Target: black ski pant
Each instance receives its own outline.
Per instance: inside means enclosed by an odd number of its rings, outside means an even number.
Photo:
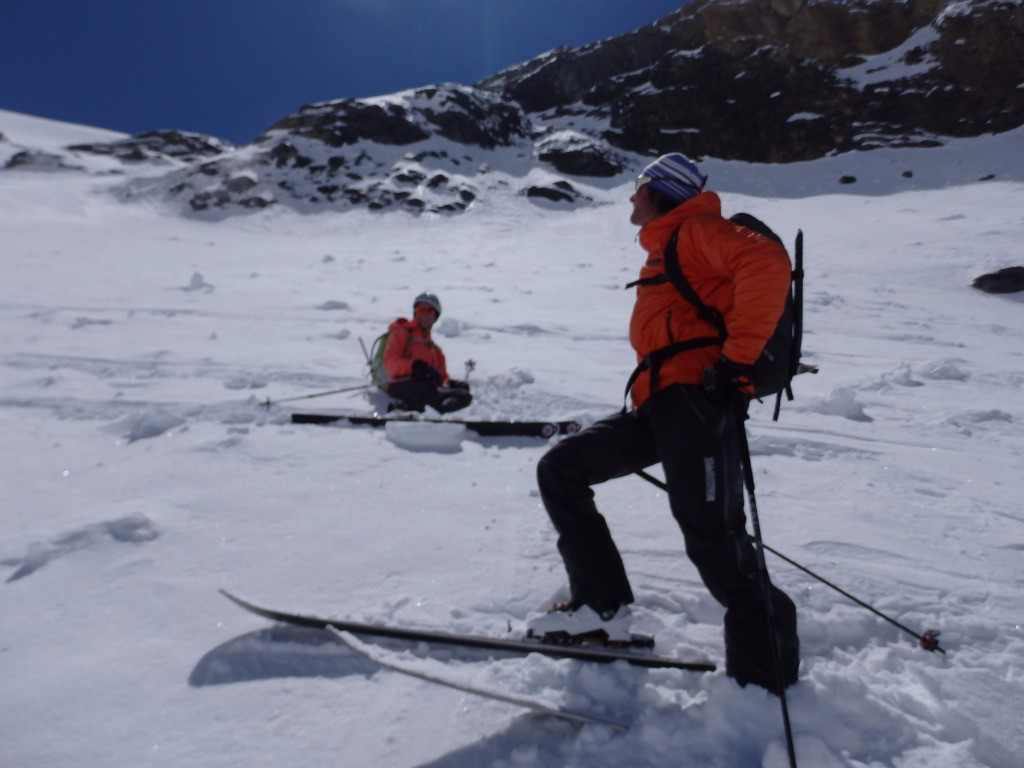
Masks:
[[[558,536],[558,547],[567,569],[572,600],[601,608],[635,600],[622,561],[606,522],[594,503],[593,485],[630,474],[660,462],[664,470],[671,512],[681,529],[687,553],[713,597],[725,607],[726,672],[742,683],[752,682],[773,690],[775,670],[767,627],[764,592],[753,545],[745,526],[738,415],[732,409],[711,401],[699,386],[673,385],[655,394],[640,409],[614,415],[557,444],[538,463],[538,479],[541,496]],[[795,606],[783,592],[771,587],[786,685],[794,681],[799,658]]]
[[[399,401],[396,406],[402,409],[423,412],[428,405],[440,413],[448,413],[465,408],[472,402],[472,396],[467,389],[451,388],[443,385],[439,388],[430,379],[411,379],[391,383],[387,388],[387,394]]]

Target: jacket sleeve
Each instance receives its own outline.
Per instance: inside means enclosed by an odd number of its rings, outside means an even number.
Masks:
[[[722,351],[724,356],[737,363],[750,364],[758,358],[768,340],[772,335],[785,306],[786,297],[791,283],[791,268],[789,258],[784,248],[768,238],[724,220],[708,234],[709,239],[704,250],[712,270],[727,275],[732,285],[731,299],[722,310],[728,336]]]
[[[401,326],[392,326],[389,332],[384,354],[383,362],[392,380],[410,377],[412,372],[412,358],[406,354],[409,344],[409,331]]]
[[[443,352],[439,346],[435,346],[435,356],[437,363],[436,367],[438,368],[441,374],[441,384],[447,382],[450,378],[446,368],[446,359]]]

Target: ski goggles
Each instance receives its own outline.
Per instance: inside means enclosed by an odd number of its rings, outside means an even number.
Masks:
[[[432,315],[436,317],[438,314],[437,310],[431,306],[427,304],[419,304],[414,308],[415,314],[428,314]]]
[[[648,176],[644,175],[640,175],[636,180],[635,185],[635,191],[637,191],[644,185],[649,183],[653,181],[653,177]]]

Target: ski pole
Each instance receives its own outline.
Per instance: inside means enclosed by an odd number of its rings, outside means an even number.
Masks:
[[[373,384],[362,385],[323,392],[271,401],[269,396],[263,405],[268,408],[272,405],[276,405],[282,403],[300,400],[321,397],[334,394],[356,391],[373,387]]]
[[[802,565],[767,545],[763,545],[765,549],[791,565],[806,573],[837,592],[847,598],[910,635],[919,641],[920,648],[930,651],[936,651],[945,654],[945,650],[939,645],[938,638],[940,634],[939,630],[929,629],[922,634],[918,633],[889,616],[885,614]]]
[[[750,504],[750,514],[754,534],[755,550],[764,594],[767,626],[769,633],[770,645],[776,668],[776,677],[786,740],[790,768],[797,768],[795,750],[781,664],[781,657],[777,634],[777,625],[772,598],[770,581],[764,555],[764,547],[760,527],[755,495],[754,479],[751,465],[749,447],[745,425],[747,414],[737,397],[735,411],[743,464],[744,477]]]
[[[763,542],[763,548],[793,566],[860,606],[905,632],[919,641],[920,647],[926,650],[945,654],[946,652],[939,644],[938,639],[940,632],[935,629],[928,629],[922,635],[841,588],[824,577]],[[640,470],[635,473],[662,490],[667,491],[667,485],[655,477],[644,471]]]

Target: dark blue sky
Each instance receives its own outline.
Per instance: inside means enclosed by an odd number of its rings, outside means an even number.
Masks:
[[[339,98],[373,96],[445,80],[469,84],[560,45],[580,45],[622,33],[651,22],[683,6],[683,0],[4,0],[0,18],[0,108],[132,133],[161,128],[175,128],[211,134],[236,143],[248,143],[272,123],[308,103]]]

